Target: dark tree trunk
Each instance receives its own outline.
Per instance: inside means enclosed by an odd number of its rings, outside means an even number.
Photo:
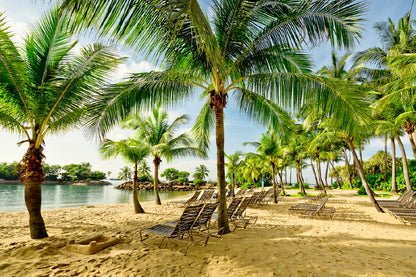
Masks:
[[[328,180],[327,182],[328,177],[328,173],[330,160],[328,159],[326,166],[325,177],[324,181],[325,179],[325,184],[328,188]]]
[[[408,165],[406,156],[405,149],[401,141],[400,136],[397,135],[395,136],[402,154],[403,172],[405,180],[407,190],[412,190],[412,187],[410,181],[408,169]]]
[[[155,167],[154,178],[154,188],[155,198],[155,202],[157,205],[161,205],[162,204],[160,198],[159,194],[159,190],[158,183],[159,185],[158,178],[158,172],[161,161],[160,157],[156,156],[153,161]]]
[[[138,199],[137,190],[138,177],[137,174],[137,163],[135,163],[134,166],[133,186],[133,192],[132,190],[133,197],[132,195],[133,199],[134,209],[135,213],[145,213],[145,212],[140,203]]]
[[[275,168],[274,163],[271,163],[272,180],[273,184],[273,203],[278,203],[277,198],[277,187],[275,179]]]
[[[285,189],[282,176],[283,174],[283,170],[282,170],[279,172],[278,173],[281,184],[281,188],[284,196],[286,195],[285,190]],[[277,197],[279,196],[278,194]]]
[[[352,153],[357,170],[360,177],[363,185],[370,200],[371,201],[378,212],[384,212],[380,207],[375,199],[371,189],[368,184],[365,177],[364,171],[361,164],[355,151],[355,148],[352,142],[347,140],[347,142],[349,146]]]
[[[338,172],[335,167],[333,163],[331,163],[331,165],[335,175],[338,189],[341,189],[342,184],[341,183],[340,179],[341,179]]]
[[[404,125],[404,128],[406,132],[408,135],[412,150],[415,158],[416,158],[416,145],[414,140],[413,135],[415,128],[413,124],[411,122],[407,121],[406,121]]]
[[[387,136],[385,136],[385,140],[384,143],[385,141],[384,162],[384,181],[387,181]]]
[[[302,193],[305,195],[306,195],[306,192],[301,179],[300,172],[300,167],[301,169],[300,163],[298,160],[297,163],[296,171],[298,183]]]
[[[310,157],[311,166],[314,176],[317,188],[319,186],[319,182],[317,176],[313,163],[312,154]]]
[[[40,239],[48,236],[43,218],[41,214],[41,185],[44,179],[44,175],[42,163],[43,155],[43,147],[35,148],[35,141],[30,141],[29,149],[28,149],[24,158],[24,168],[23,173],[19,176],[25,185],[25,202],[29,215],[29,221],[30,237],[33,239]]]
[[[230,196],[233,197],[235,196],[235,174],[233,170],[232,175],[232,183],[231,187]]]
[[[363,164],[362,151],[363,150],[359,149],[360,160],[360,164],[363,169]]]
[[[225,104],[225,99],[218,95],[214,95],[210,97],[215,111],[216,121],[216,135],[217,157],[217,174],[219,193],[218,220],[218,229],[223,231],[224,235],[225,234],[230,232],[227,212],[226,199],[225,167],[224,154],[224,115],[223,111]]]
[[[322,179],[321,172],[320,159],[319,154],[316,154],[317,165],[318,177],[322,186],[323,189],[325,193],[327,193],[325,187],[324,183]]]
[[[394,138],[391,138],[391,142],[392,160],[392,193],[398,194],[397,193],[396,174],[396,164],[395,143]]]

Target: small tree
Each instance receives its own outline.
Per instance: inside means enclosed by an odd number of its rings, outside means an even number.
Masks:
[[[199,180],[204,181],[205,179],[208,175],[209,171],[205,165],[201,164],[199,167],[195,168],[195,173],[193,175],[194,179],[195,179]]]
[[[121,169],[118,175],[118,179],[128,181],[132,179],[131,176],[132,178],[132,170],[127,166],[126,166],[122,168]]]
[[[169,181],[177,180],[179,176],[178,175],[179,171],[173,168],[167,168],[161,175],[161,177],[164,177]]]

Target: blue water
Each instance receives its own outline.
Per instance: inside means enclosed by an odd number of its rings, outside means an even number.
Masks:
[[[132,192],[115,189],[114,185],[110,186],[86,186],[64,185],[42,185],[42,210],[47,209],[52,209],[70,207],[75,207],[89,205],[101,205],[125,203],[132,203]],[[13,184],[8,185],[0,184],[0,212],[17,211],[25,211],[26,209],[24,198],[24,186]],[[189,192],[168,191],[170,192],[160,192],[161,201],[189,194]],[[154,191],[138,191],[139,201],[154,201]]]

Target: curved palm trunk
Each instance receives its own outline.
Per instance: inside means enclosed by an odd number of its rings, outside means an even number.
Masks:
[[[324,183],[322,179],[321,173],[321,169],[320,162],[319,154],[316,154],[317,163],[317,167],[318,175],[320,182],[325,193],[326,193],[326,191]]]
[[[155,157],[153,161],[154,165],[155,165],[154,180],[154,185],[155,201],[157,205],[161,205],[162,204],[159,196],[158,179],[158,172],[161,160],[159,157]]]
[[[343,147],[342,150],[344,154],[345,164],[345,165],[347,168],[348,176],[348,180],[350,189],[353,189],[352,184],[352,177],[349,165],[348,155],[347,155],[345,147]]]
[[[325,176],[324,180],[325,182],[325,186],[328,187],[328,173],[330,160],[328,159],[326,166]]]
[[[313,172],[316,184],[317,187],[319,184],[319,183],[315,169],[314,164],[313,166],[313,161],[312,156],[311,154],[310,159],[311,167]]]
[[[384,152],[384,181],[387,181],[387,136],[385,136],[384,141],[385,145]]]
[[[285,195],[284,184],[283,185],[283,180],[282,176],[283,172],[281,172],[283,171],[279,172],[278,171],[279,181],[281,185],[281,190],[282,188],[283,195]],[[279,196],[278,194],[277,197]]]
[[[218,97],[212,96],[211,99],[214,105],[215,114],[216,118],[216,135],[217,157],[217,175],[219,191],[218,219],[218,229],[223,231],[224,235],[225,234],[230,232],[228,220],[226,201],[226,191],[225,172],[224,149],[224,116],[223,111],[225,104],[225,100]]]
[[[341,179],[338,172],[335,167],[333,162],[332,161],[331,165],[335,175],[338,189],[341,189],[341,183],[340,179]],[[332,181],[332,176],[331,179]]]
[[[396,174],[396,164],[395,149],[395,145],[394,138],[391,138],[391,142],[392,160],[392,193],[398,194],[397,193]]]
[[[360,164],[363,169],[363,164],[362,151],[363,150],[359,149],[360,160]]]
[[[41,185],[44,179],[44,175],[42,163],[43,155],[43,147],[35,148],[35,144],[32,140],[24,158],[25,162],[24,170],[21,175],[21,179],[25,185],[25,202],[29,215],[29,221],[30,237],[33,239],[40,239],[48,236],[43,218],[41,214]]]
[[[409,139],[414,156],[416,159],[416,146],[413,135],[414,133],[415,128],[413,124],[411,122],[407,121],[406,121],[404,125],[405,132],[408,134]]]
[[[298,183],[302,193],[305,195],[306,195],[306,192],[304,187],[303,184],[301,177],[300,168],[300,161],[296,161],[297,163],[296,171]]]
[[[356,165],[357,170],[360,177],[363,185],[370,200],[371,201],[378,212],[384,213],[384,212],[380,207],[375,199],[371,189],[368,184],[366,180],[363,168],[361,164],[355,151],[355,148],[352,142],[348,141],[347,142],[348,144],[352,153],[354,161]]]
[[[405,151],[404,147],[399,136],[397,134],[395,137],[401,150],[402,155],[403,171],[404,176],[407,190],[412,190],[412,187],[410,181],[408,169],[408,165]]]
[[[231,195],[229,196],[234,197],[235,195],[235,174],[233,170],[232,174],[232,178],[231,193],[230,191]]]
[[[133,186],[133,199],[134,209],[135,213],[145,213],[145,212],[140,203],[138,199],[137,190],[137,184],[138,180],[137,171],[137,163],[135,163],[134,166]]]
[[[273,203],[278,203],[277,200],[277,187],[275,179],[275,167],[273,163],[271,163],[272,180],[273,184]]]

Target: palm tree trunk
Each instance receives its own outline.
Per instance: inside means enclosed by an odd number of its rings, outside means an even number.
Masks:
[[[135,213],[146,213],[140,204],[140,203],[138,199],[137,190],[137,184],[138,180],[137,171],[137,163],[135,163],[134,166],[133,186],[133,199],[134,209]]]
[[[303,183],[301,179],[300,172],[300,162],[297,162],[296,172],[297,174],[298,183],[302,193],[305,195],[306,195],[306,193],[305,189],[303,185]]]
[[[325,176],[324,181],[325,179],[325,184],[328,188],[328,176],[329,164],[330,160],[328,159],[326,167]]]
[[[43,156],[42,147],[34,148],[35,143],[32,140],[25,156],[25,165],[23,173],[20,176],[25,185],[25,202],[29,215],[29,221],[30,237],[33,239],[40,239],[48,236],[43,218],[41,214],[41,185],[44,179],[44,175],[42,163]]]
[[[285,189],[283,181],[283,176],[282,178],[283,172],[283,170],[282,170],[279,172],[278,173],[281,184],[281,188],[284,196],[286,195],[285,193]],[[278,194],[277,197],[279,196]]]
[[[360,160],[360,164],[363,169],[363,164],[362,151],[363,150],[359,149]]]
[[[275,167],[273,163],[271,163],[272,180],[273,184],[273,203],[278,203],[277,200],[277,196],[276,191],[277,193],[277,187],[275,179]]]
[[[224,149],[224,115],[223,111],[225,104],[225,100],[221,99],[220,100],[220,96],[212,96],[210,100],[214,103],[214,107],[216,119],[216,135],[217,157],[217,175],[219,191],[218,219],[218,229],[223,231],[224,235],[225,234],[230,232],[228,220],[226,201],[226,193],[225,172]]]
[[[230,191],[231,195],[229,196],[234,197],[235,195],[235,174],[233,170],[232,174],[232,178],[231,193]]]
[[[385,146],[384,151],[385,149],[384,154],[384,181],[387,181],[387,136],[385,136],[384,140]]]
[[[371,189],[368,184],[366,180],[363,168],[361,164],[355,151],[355,147],[354,147],[353,143],[347,140],[347,142],[350,147],[358,173],[361,179],[363,185],[370,200],[373,204],[375,207],[377,211],[382,213],[384,212],[380,207],[375,199]]]
[[[415,127],[414,126],[411,122],[407,121],[406,121],[404,125],[405,132],[408,134],[409,139],[414,156],[416,159],[416,145],[413,136]]]
[[[155,198],[155,202],[157,205],[161,205],[162,204],[159,196],[158,179],[158,172],[161,160],[158,156],[156,156],[153,161],[155,167],[154,176],[154,188]]]
[[[343,146],[342,150],[344,154],[345,166],[347,167],[348,179],[350,189],[353,189],[352,184],[352,180],[351,169],[350,171],[348,156],[346,152],[346,148],[344,147]]]
[[[391,138],[391,142],[392,160],[392,193],[398,194],[397,193],[396,174],[396,165],[395,148],[395,143],[394,138]]]
[[[317,176],[313,163],[312,155],[310,155],[310,158],[311,166],[314,176],[317,188],[319,186],[319,182]]]
[[[317,166],[318,176],[323,189],[326,194],[326,191],[324,183],[322,179],[321,173],[321,169],[320,162],[319,154],[316,154]]]
[[[407,190],[412,190],[412,187],[410,181],[408,169],[408,165],[405,151],[404,147],[401,141],[400,136],[396,135],[395,137],[401,150],[402,155],[403,171],[404,176]]]
[[[341,189],[341,183],[339,174],[334,165],[334,163],[331,163],[331,165],[335,175],[338,189]],[[332,180],[332,177],[331,178]]]

